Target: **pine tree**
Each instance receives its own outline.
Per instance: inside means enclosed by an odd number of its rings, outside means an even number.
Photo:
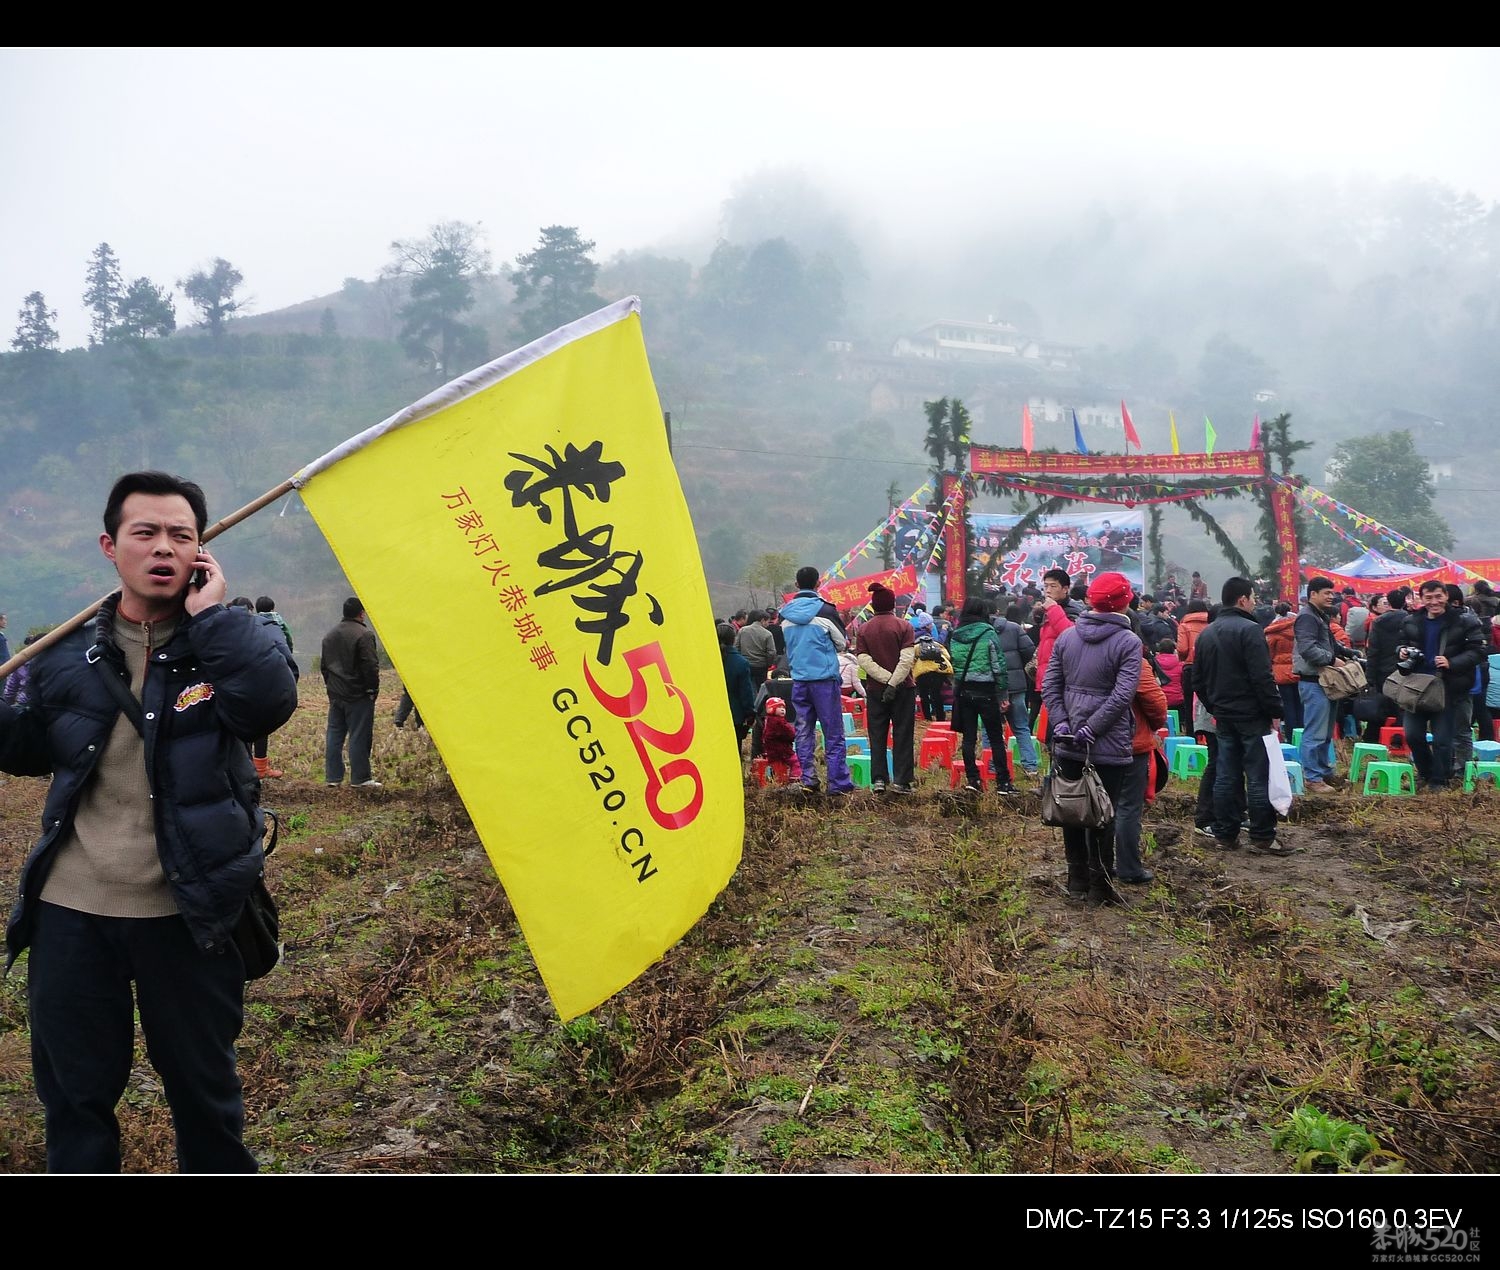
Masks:
[[[90,346],[106,342],[118,322],[118,311],[125,294],[123,276],[117,257],[108,243],[104,241],[92,253],[86,276],[86,288],[82,300],[91,314]]]
[[[38,353],[56,350],[59,340],[58,332],[53,324],[57,317],[57,312],[48,308],[42,291],[34,291],[26,296],[18,315],[20,320],[10,346],[21,353]]]

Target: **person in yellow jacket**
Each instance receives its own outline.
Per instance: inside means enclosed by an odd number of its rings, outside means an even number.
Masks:
[[[953,665],[947,648],[935,639],[919,638],[916,645],[916,653],[912,671],[924,719],[929,722],[941,722],[945,720],[944,689],[952,681]]]

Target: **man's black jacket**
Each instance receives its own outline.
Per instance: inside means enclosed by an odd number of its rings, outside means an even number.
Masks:
[[[1250,613],[1234,607],[1222,608],[1195,643],[1193,689],[1217,722],[1228,721],[1269,732],[1272,719],[1282,716],[1281,697],[1272,672],[1269,649],[1264,630]]]

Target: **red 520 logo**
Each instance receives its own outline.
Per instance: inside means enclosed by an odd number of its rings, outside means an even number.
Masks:
[[[681,829],[693,821],[702,807],[704,795],[701,775],[691,759],[678,756],[658,765],[656,756],[686,755],[694,738],[694,717],[689,699],[674,683],[659,641],[624,651],[623,660],[632,675],[628,690],[622,695],[611,695],[600,688],[585,657],[583,671],[591,692],[604,709],[624,722],[647,778],[645,801],[652,819],[665,830]],[[671,804],[679,810],[663,808],[663,796],[673,785]],[[648,711],[662,726],[645,723]]]

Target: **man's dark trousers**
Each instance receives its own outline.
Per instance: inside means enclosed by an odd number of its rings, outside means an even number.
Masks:
[[[1255,722],[1240,722],[1217,717],[1217,768],[1214,792],[1214,836],[1218,841],[1237,842],[1241,826],[1240,807],[1248,806],[1249,834],[1252,843],[1267,844],[1275,841],[1277,818],[1269,798],[1269,756],[1263,739],[1270,727],[1262,729]]]
[[[910,788],[914,781],[914,733],[916,697],[915,689],[910,678],[898,686],[895,699],[888,706],[883,700],[884,686],[871,678],[866,706],[868,735],[871,749],[871,783],[893,781]],[[887,737],[889,733],[895,773],[887,773]]]
[[[27,985],[35,1084],[45,1110],[48,1172],[59,1173],[117,1173],[120,1168],[120,1132],[115,1109],[126,1088],[132,1065],[137,1007],[150,1061],[160,1077],[173,1116],[179,1167],[183,1173],[255,1173],[257,1165],[242,1142],[243,1100],[234,1047],[243,1025],[243,963],[231,945],[219,956],[199,951],[182,917],[124,918],[98,916],[40,902],[29,954]]]
[[[360,785],[371,779],[371,758],[375,701],[370,697],[362,697],[352,700],[330,698],[325,739],[325,781],[330,784],[342,784],[345,772],[343,749],[347,737],[350,781],[354,785]]]

